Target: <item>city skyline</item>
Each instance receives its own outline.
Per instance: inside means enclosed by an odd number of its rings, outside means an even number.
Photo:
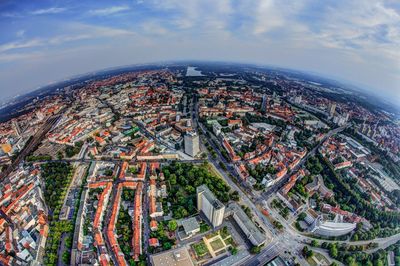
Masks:
[[[370,92],[380,95],[398,106],[400,95],[399,51],[400,37],[400,5],[394,1],[338,1],[321,4],[314,1],[302,1],[295,4],[278,1],[237,2],[223,1],[216,3],[189,1],[184,3],[169,1],[116,1],[100,4],[90,1],[81,2],[71,1],[67,4],[55,1],[46,1],[34,4],[22,1],[3,1],[0,5],[0,28],[5,29],[0,40],[0,84],[3,98],[26,93],[38,87],[76,75],[116,66],[159,61],[182,60],[202,60],[233,61],[285,67],[318,74],[327,77],[350,82]]]
[[[315,265],[318,261],[324,265],[397,265],[400,260],[400,125],[396,114],[386,111],[383,104],[372,104],[370,98],[308,75],[247,65],[190,62],[166,65],[149,65],[109,71],[78,78],[27,96],[4,110],[9,112],[0,123],[0,244],[0,265],[119,265],[180,265],[184,266],[205,265]]]

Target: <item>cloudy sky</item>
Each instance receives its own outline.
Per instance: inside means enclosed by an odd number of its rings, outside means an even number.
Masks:
[[[76,1],[70,0],[58,1],[44,0],[40,1],[22,0],[13,1],[1,0],[0,8],[0,100],[61,79],[95,70],[122,65],[170,60],[184,60],[189,59],[235,61],[280,66],[319,73],[325,76],[352,82],[376,93],[400,105],[400,0],[325,0],[306,0],[302,1],[282,0],[247,1],[233,0],[150,0],[110,1],[94,0]]]

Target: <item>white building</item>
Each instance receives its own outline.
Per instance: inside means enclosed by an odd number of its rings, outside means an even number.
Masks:
[[[322,216],[319,216],[315,221],[311,227],[311,232],[318,235],[325,236],[333,236],[333,237],[345,235],[349,233],[355,229],[356,227],[356,223],[353,223],[343,222],[341,217],[338,214],[333,221],[324,220]]]
[[[184,143],[185,153],[193,157],[194,157],[200,152],[199,145],[199,137],[196,132],[192,131],[191,132],[187,132],[187,133],[184,137]]]
[[[225,207],[213,194],[208,188],[206,185],[202,185],[198,187],[197,188],[197,207],[199,211],[202,211],[209,221],[213,226],[214,227],[216,227],[222,224],[224,216],[225,208]]]

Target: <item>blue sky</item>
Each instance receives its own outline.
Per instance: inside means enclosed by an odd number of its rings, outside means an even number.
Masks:
[[[184,0],[90,1],[53,1],[49,0],[33,1],[12,1],[2,0],[0,4],[0,87],[2,99],[75,75],[114,66],[170,60],[184,60],[189,59],[235,61],[280,66],[319,73],[325,76],[350,81],[376,93],[400,105],[400,1],[366,0],[306,0],[302,1],[280,0],[248,1],[230,0]]]

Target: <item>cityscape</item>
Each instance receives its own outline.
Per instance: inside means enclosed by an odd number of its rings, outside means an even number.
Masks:
[[[71,0],[0,0],[0,266],[400,266],[400,0],[216,0],[87,0],[83,1]]]
[[[400,125],[395,114],[360,99],[359,93],[326,81],[315,82],[311,77],[286,70],[236,64],[198,63],[163,64],[132,68],[121,73],[100,74],[86,82],[80,81],[60,89],[57,94],[41,93],[27,106],[16,106],[11,117],[1,123],[1,152],[0,229],[1,263],[5,265],[322,265],[398,265],[400,242],[400,181],[399,177]]]

